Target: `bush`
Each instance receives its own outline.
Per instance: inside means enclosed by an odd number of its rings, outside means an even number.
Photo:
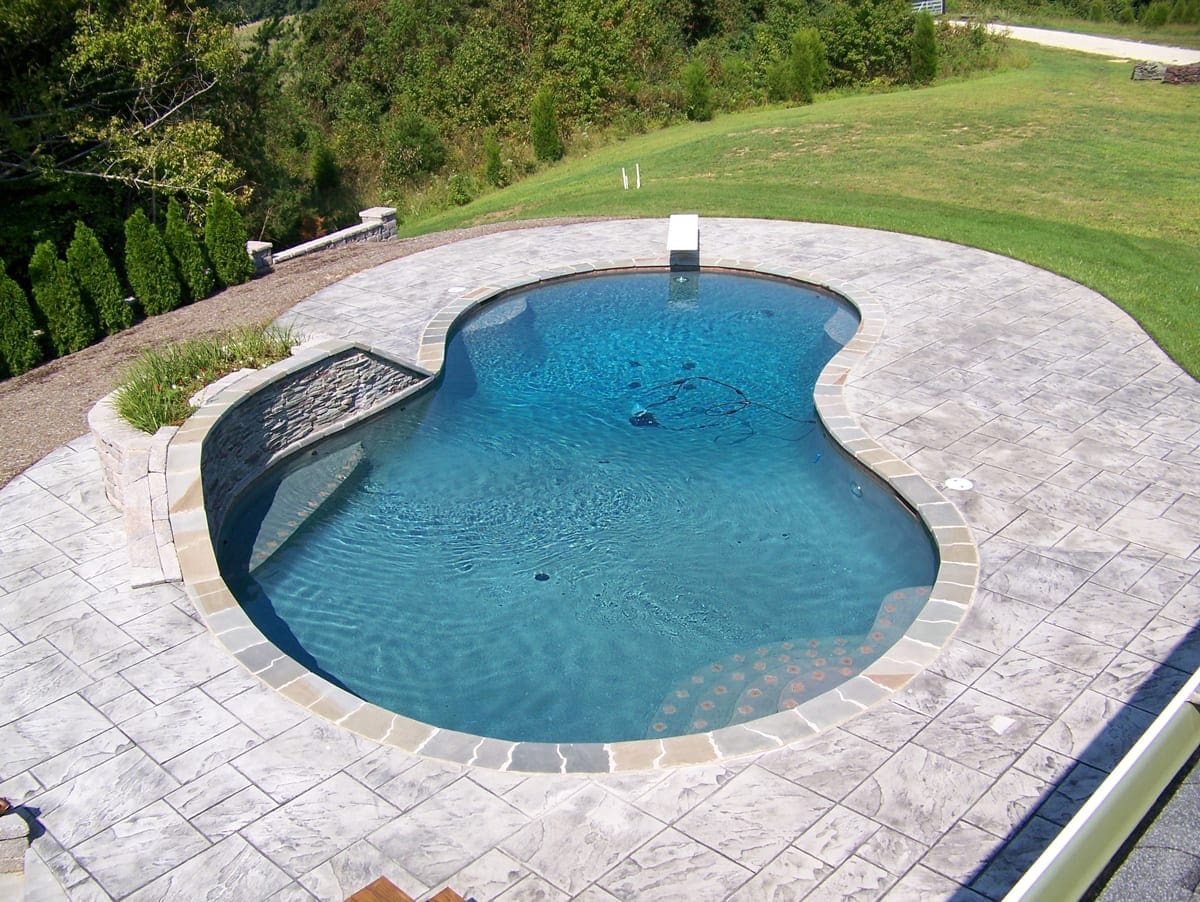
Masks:
[[[711,87],[706,66],[699,60],[688,63],[683,69],[682,76],[684,95],[684,109],[687,119],[693,121],[710,121],[714,113]]]
[[[417,179],[421,175],[436,172],[445,164],[446,149],[436,125],[417,113],[407,112],[390,119],[385,131],[384,177],[390,184]]]
[[[484,142],[485,164],[485,178],[488,184],[498,188],[506,187],[510,182],[510,175],[502,160],[500,144],[494,133],[490,132],[485,135]]]
[[[318,194],[327,193],[338,188],[341,181],[341,174],[333,151],[327,146],[322,143],[315,151],[312,158],[310,177],[313,189]]]
[[[769,101],[776,102],[790,100],[794,93],[795,88],[794,79],[794,72],[788,60],[781,60],[769,66],[764,76],[767,97]]]
[[[224,333],[185,341],[165,348],[146,351],[124,374],[113,401],[118,414],[136,428],[152,434],[164,425],[178,425],[192,413],[189,399],[201,388],[236,370],[246,367],[259,368],[285,358],[298,340],[292,331],[276,327],[246,326]]]
[[[461,173],[457,173],[450,176],[448,180],[448,198],[451,204],[458,206],[464,206],[468,204],[474,199],[476,192],[476,185],[469,175]]]
[[[1157,29],[1165,25],[1170,17],[1170,8],[1166,0],[1155,0],[1143,9],[1140,21],[1144,27]]]
[[[824,44],[818,30],[812,26],[797,30],[792,36],[789,62],[792,72],[793,97],[805,103],[811,103],[815,94],[824,87],[828,66]]]
[[[941,76],[963,75],[970,72],[998,67],[1004,57],[1008,38],[1002,34],[990,33],[981,22],[960,27],[943,21],[937,24],[938,71]]]
[[[215,287],[215,278],[211,267],[205,257],[203,248],[184,217],[181,204],[173,197],[169,203],[165,227],[165,241],[170,254],[177,266],[183,285],[186,289],[189,300],[195,301],[202,300],[212,294]]]
[[[182,291],[171,257],[161,234],[156,226],[150,222],[139,208],[125,221],[125,256],[126,274],[133,293],[148,315],[157,315],[175,309],[181,303]]]
[[[219,191],[214,191],[205,212],[204,242],[211,262],[218,278],[223,285],[229,286],[243,283],[250,280],[254,274],[254,265],[246,249],[246,233],[240,217],[228,197]]]
[[[37,245],[29,265],[29,274],[35,302],[47,325],[47,329],[56,357],[80,350],[92,344],[98,336],[94,316],[84,302],[65,262],[59,258],[54,243],[48,240]]]
[[[106,334],[113,334],[130,326],[134,320],[132,306],[125,302],[125,294],[116,271],[94,232],[81,221],[76,221],[74,237],[66,252],[68,266],[81,291],[84,298],[98,314],[100,326]]]
[[[933,16],[927,11],[922,11],[916,14],[911,47],[910,58],[912,81],[916,84],[929,84],[937,74],[938,64],[938,51]]]
[[[852,3],[847,0],[833,0],[823,7],[819,21],[831,68],[832,84],[852,85],[875,81],[899,81],[909,69],[913,27],[911,5],[905,0],[876,0],[870,3]]]
[[[1107,10],[1104,0],[1092,0],[1088,10],[1088,19],[1094,22],[1103,22],[1107,17]]]
[[[534,97],[531,107],[530,135],[536,158],[540,161],[555,161],[562,158],[565,150],[558,130],[557,103],[553,90],[547,86],[543,86]]]
[[[1133,6],[1126,0],[1118,6],[1116,16],[1116,21],[1125,24],[1131,24],[1137,21]]]
[[[30,370],[41,361],[43,353],[35,335],[36,325],[28,298],[18,283],[8,276],[4,261],[0,260],[0,371],[14,376]]]

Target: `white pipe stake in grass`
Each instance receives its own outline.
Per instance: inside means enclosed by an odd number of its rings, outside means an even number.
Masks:
[[[636,182],[636,188],[640,190],[641,185],[640,168],[640,164],[635,164]]]
[[[629,182],[627,174],[625,167],[622,167],[621,171],[624,189],[627,190],[629,189]]]

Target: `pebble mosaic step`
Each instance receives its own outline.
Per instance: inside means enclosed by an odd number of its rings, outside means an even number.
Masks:
[[[413,897],[409,895],[400,889],[386,877],[381,877],[345,899],[344,902],[414,902]],[[467,902],[462,895],[447,887],[428,898],[428,902]]]
[[[931,586],[919,586],[894,591],[884,598],[871,628],[863,635],[799,639],[759,645],[704,666],[678,683],[665,698],[648,729],[647,738],[687,734],[741,723],[795,707],[845,682],[894,644],[903,634],[930,594]]]
[[[249,564],[251,572],[262,565],[277,551],[285,545],[313,514],[326,504],[358,469],[365,457],[365,451],[360,442],[345,448],[311,457],[310,462],[285,476],[280,483],[254,543]]]

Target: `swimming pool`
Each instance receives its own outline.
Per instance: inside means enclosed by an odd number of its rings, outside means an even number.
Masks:
[[[222,572],[253,622],[285,653],[363,698],[439,727],[518,741],[605,742],[716,729],[796,704],[847,679],[894,642],[920,610],[938,565],[933,545],[912,512],[830,443],[816,421],[811,392],[818,373],[854,330],[856,319],[844,301],[788,282],[721,273],[652,273],[570,280],[507,296],[478,311],[452,335],[438,386],[397,410],[346,432],[269,473],[227,515],[219,542]]]

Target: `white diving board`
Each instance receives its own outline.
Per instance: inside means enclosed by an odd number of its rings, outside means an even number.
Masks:
[[[699,214],[673,214],[669,217],[667,243],[670,265],[671,269],[699,269]]]

